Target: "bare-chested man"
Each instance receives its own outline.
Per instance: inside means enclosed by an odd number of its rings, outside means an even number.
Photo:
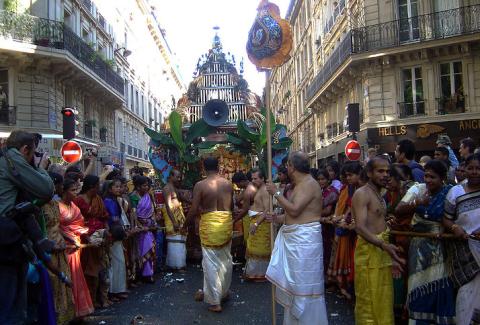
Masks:
[[[243,226],[243,230],[244,240],[246,244],[249,235],[250,219],[247,214],[253,202],[253,199],[257,190],[255,186],[251,183],[247,177],[243,172],[239,172],[233,176],[232,180],[239,188],[243,190],[240,195],[237,204],[239,208],[235,213],[234,219],[234,223],[239,222],[237,221],[242,220]]]
[[[187,218],[190,220],[197,215],[201,213],[200,226],[200,236],[203,256],[202,263],[204,275],[204,280],[203,291],[199,290],[196,295],[196,300],[203,300],[210,305],[209,310],[214,312],[218,312],[222,311],[221,302],[228,297],[231,281],[232,269],[231,243],[233,227],[232,213],[233,197],[233,188],[232,183],[218,175],[218,159],[211,157],[204,159],[204,167],[207,177],[195,185],[193,193],[193,202]]]
[[[270,239],[270,223],[265,221],[266,213],[269,207],[269,195],[266,189],[265,182],[265,174],[260,170],[256,169],[252,171],[252,184],[254,185],[256,192],[253,199],[253,203],[247,212],[247,217],[249,221],[249,235],[247,241],[245,275],[246,280],[261,281],[265,281],[265,274],[269,263],[271,250]]]
[[[162,212],[164,217],[166,229],[167,250],[166,267],[173,269],[184,269],[186,266],[186,239],[187,233],[184,228],[185,222],[185,218],[178,188],[180,186],[181,178],[181,173],[177,170],[172,170],[169,176],[167,185],[163,189],[165,200],[165,208]]]
[[[310,174],[310,168],[307,156],[301,152],[291,152],[287,164],[288,174],[295,187],[289,199],[285,198],[279,190],[270,182],[267,186],[267,191],[277,199],[278,203],[286,212],[285,223],[281,228],[276,239],[274,248],[266,276],[276,287],[276,297],[278,302],[284,306],[284,324],[328,324],[324,293],[323,250],[321,225],[319,221],[321,216],[322,206],[322,192],[320,186]]]
[[[381,194],[381,190],[386,186],[389,174],[389,163],[383,156],[370,159],[366,166],[366,170],[369,180],[367,184],[357,190],[352,199],[352,213],[355,219],[356,231],[359,236],[355,252],[355,289],[356,299],[355,314],[356,324],[361,325],[365,324],[394,325],[393,300],[393,283],[391,270],[392,260],[400,265],[406,263],[397,255],[401,249],[388,242],[388,231],[386,221],[386,204]]]

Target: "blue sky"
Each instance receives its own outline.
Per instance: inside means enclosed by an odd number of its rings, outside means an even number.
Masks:
[[[248,82],[251,89],[261,95],[265,80],[265,74],[257,72],[255,67],[248,59],[245,48],[248,32],[254,20],[259,0],[155,0],[150,2],[156,6],[161,24],[166,31],[166,36],[170,46],[177,57],[184,82],[188,86],[198,59],[201,55],[207,52],[211,45],[214,34],[213,27],[220,26],[219,34],[223,44],[224,51],[234,54],[238,65],[242,56],[245,63],[245,78]],[[281,17],[285,16],[290,0],[273,0],[280,7]]]

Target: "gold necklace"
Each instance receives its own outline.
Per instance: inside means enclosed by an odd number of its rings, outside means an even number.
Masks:
[[[371,190],[375,193],[377,200],[378,200],[382,207],[383,212],[382,214],[385,218],[387,211],[387,205],[385,200],[380,194],[374,186],[373,187],[369,181],[367,184]]]

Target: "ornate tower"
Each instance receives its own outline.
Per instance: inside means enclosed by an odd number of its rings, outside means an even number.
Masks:
[[[179,102],[179,109],[183,115],[186,123],[192,123],[202,117],[204,105],[211,99],[220,99],[227,103],[229,111],[229,116],[227,121],[223,126],[219,127],[219,133],[223,133],[222,130],[234,128],[238,120],[247,120],[251,112],[258,109],[260,105],[260,98],[248,90],[248,82],[243,78],[243,58],[239,64],[239,72],[237,72],[235,57],[229,52],[224,54],[221,41],[218,35],[218,27],[215,27],[215,36],[214,36],[211,49],[205,54],[200,57],[193,75],[194,80],[190,83],[187,94]]]

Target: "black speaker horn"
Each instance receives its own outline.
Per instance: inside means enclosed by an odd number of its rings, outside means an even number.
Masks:
[[[202,115],[203,118],[206,123],[211,126],[216,127],[223,125],[228,119],[229,115],[229,111],[227,103],[224,100],[217,99],[210,100],[204,105]]]

